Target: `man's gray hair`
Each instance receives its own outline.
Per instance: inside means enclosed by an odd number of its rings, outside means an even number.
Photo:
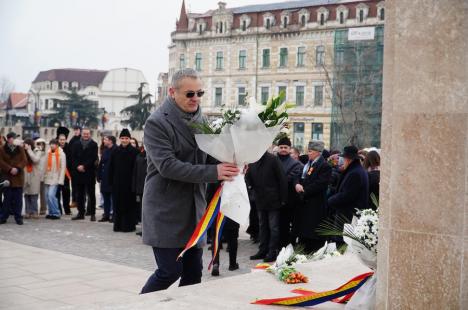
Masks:
[[[172,77],[171,84],[172,87],[177,88],[180,86],[179,84],[181,80],[185,78],[200,79],[200,77],[199,73],[195,70],[191,68],[184,68],[174,73]]]

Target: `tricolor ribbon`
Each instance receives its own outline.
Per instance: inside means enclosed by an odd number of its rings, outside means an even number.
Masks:
[[[212,259],[210,263],[209,262],[208,270],[210,270],[213,263],[215,259],[216,255],[220,255],[218,253],[219,245],[221,241],[222,231],[224,226],[225,220],[224,214],[222,212],[218,212],[218,213],[215,225],[215,236],[214,236],[212,245],[213,247],[212,255]]]
[[[201,219],[197,225],[191,237],[187,243],[183,251],[179,255],[177,259],[178,260],[183,256],[185,252],[196,245],[203,237],[212,224],[218,216],[221,202],[222,185],[220,185],[214,195]],[[222,220],[219,226],[217,224],[216,237],[222,234],[218,229],[222,229],[222,224],[224,219],[224,215],[222,215]],[[215,238],[215,243],[218,244],[218,238]]]
[[[290,292],[302,295],[300,296],[296,296],[271,299],[263,299],[252,302],[254,304],[272,305],[295,306],[299,306],[304,307],[317,305],[329,301],[341,303],[348,301],[357,290],[375,273],[370,272],[368,273],[362,274],[352,279],[336,289],[322,292],[316,292],[304,289],[296,289]],[[343,297],[342,300],[338,298]]]

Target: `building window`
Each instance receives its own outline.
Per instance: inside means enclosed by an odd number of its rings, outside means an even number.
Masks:
[[[215,90],[215,106],[219,106],[218,107],[222,105],[222,88],[220,87],[216,87]]]
[[[360,10],[359,13],[359,22],[361,22],[361,24],[364,20],[364,10]]]
[[[386,9],[382,8],[381,7],[379,17],[381,21],[382,19],[382,22],[385,18],[385,10]]]
[[[246,100],[245,100],[247,95],[245,87],[238,87],[238,105],[246,105]]]
[[[322,106],[323,104],[323,86],[315,86],[314,89],[314,105],[317,106]]]
[[[247,24],[246,20],[243,20],[242,25],[242,31],[246,31],[247,25]]]
[[[304,123],[302,122],[296,122],[294,123],[293,124],[293,144],[294,146],[299,148],[303,148],[304,144]]]
[[[183,54],[181,54],[179,60],[179,67],[180,69],[184,69],[185,67],[185,55]]]
[[[283,19],[283,28],[287,28],[288,23],[288,19],[286,15]]]
[[[45,99],[45,110],[48,110],[49,108],[49,99]]]
[[[325,16],[322,12],[320,15],[320,25],[322,25],[323,27],[325,20]]]
[[[312,123],[312,135],[311,135],[313,140],[318,140],[323,141],[323,123]]]
[[[221,33],[222,35],[223,31],[223,24],[221,21],[219,24],[219,33]]]
[[[224,65],[223,60],[223,53],[222,51],[218,51],[216,55],[216,70],[222,70]]]
[[[324,46],[317,46],[316,51],[316,65],[319,66],[324,65],[324,52],[325,54]]]
[[[278,95],[282,93],[283,91],[284,93],[284,97],[281,101],[281,103],[285,102],[286,101],[287,93],[287,87],[285,86],[279,86],[278,89]]]
[[[269,87],[261,87],[261,104],[266,104],[268,102],[269,96]]]
[[[263,49],[262,56],[262,67],[265,68],[269,68],[270,66],[270,49]]]
[[[296,86],[296,105],[299,106],[303,106],[304,104],[304,86]]]
[[[301,17],[301,26],[304,27],[306,26],[306,17],[307,16],[303,15]]]
[[[305,47],[298,47],[297,56],[297,66],[304,66],[305,64]]]
[[[280,57],[279,66],[282,67],[286,67],[288,62],[288,48],[280,48]]]
[[[344,13],[342,10],[339,14],[339,22],[340,24],[344,24]]]
[[[246,54],[247,54],[246,50],[240,50],[239,53],[239,69],[245,69],[246,67]]]
[[[271,27],[271,22],[270,18],[267,18],[266,21],[266,29],[268,29],[268,31]]]
[[[343,65],[344,63],[344,50],[337,50],[335,54],[335,65]]]
[[[195,62],[195,68],[197,71],[201,71],[202,69],[202,57],[201,53],[196,53]]]

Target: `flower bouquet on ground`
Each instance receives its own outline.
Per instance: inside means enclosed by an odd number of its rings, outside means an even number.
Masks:
[[[347,224],[345,218],[338,218],[335,222],[327,221],[319,226],[318,233],[325,236],[342,236],[344,241],[348,246],[348,251],[355,253],[362,262],[372,270],[376,270],[377,266],[378,220],[378,212],[371,209],[357,210],[357,217],[354,217],[351,224]],[[346,306],[347,310],[358,310],[374,309],[375,305],[376,283],[376,275],[375,274],[361,286],[355,293]]]
[[[310,259],[312,261],[316,261],[332,257],[341,256],[342,254],[337,250],[336,245],[335,243],[330,243],[326,242],[325,245],[314,253],[312,255]]]

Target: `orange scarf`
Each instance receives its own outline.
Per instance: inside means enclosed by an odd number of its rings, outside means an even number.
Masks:
[[[48,153],[47,171],[51,171],[52,167],[52,158],[53,154],[50,149]],[[59,169],[60,163],[60,158],[59,149],[57,148],[54,153],[55,153],[56,165],[57,170]]]
[[[27,172],[30,173],[33,171],[33,167],[32,164],[27,164],[26,169]]]

